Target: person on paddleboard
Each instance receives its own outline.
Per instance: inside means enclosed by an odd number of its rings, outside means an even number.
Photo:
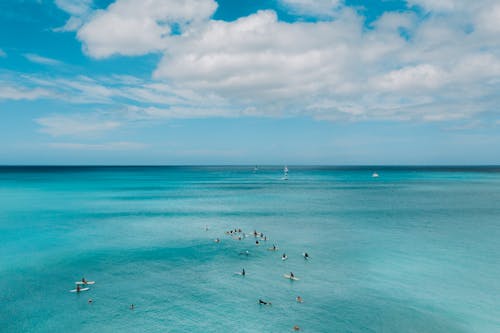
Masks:
[[[290,272],[290,278],[294,278],[295,277],[293,273],[294,272]]]
[[[81,289],[80,285],[77,285],[76,287],[76,291],[77,293],[81,291]]]

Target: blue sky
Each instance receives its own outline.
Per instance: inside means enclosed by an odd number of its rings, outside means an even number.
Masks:
[[[0,5],[0,164],[458,164],[499,164],[500,157],[500,2],[492,0],[469,1],[463,0],[386,0],[372,1],[350,0],[114,0],[4,0]]]

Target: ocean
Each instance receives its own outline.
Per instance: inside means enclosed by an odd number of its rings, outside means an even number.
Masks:
[[[296,324],[302,332],[420,332],[431,333],[500,332],[500,167],[309,167],[289,166],[288,180],[283,180],[283,166],[268,166],[253,170],[253,166],[187,167],[0,167],[0,332],[291,332]],[[82,277],[95,282],[88,291],[69,293]],[[242,241],[224,232],[236,229],[243,229]],[[291,272],[300,279],[294,282],[282,276]],[[266,240],[252,236],[254,231],[265,234]],[[273,304],[259,306],[259,298]],[[244,268],[246,276],[235,274]],[[296,296],[302,296],[303,303],[296,302]],[[305,251],[311,257],[306,260],[302,255]],[[279,251],[268,251],[275,244]],[[284,252],[289,258],[281,261]]]

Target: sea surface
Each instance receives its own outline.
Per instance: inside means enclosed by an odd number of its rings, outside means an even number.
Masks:
[[[429,333],[500,332],[500,168],[490,167],[309,167],[289,166],[288,180],[283,180],[283,166],[242,167],[0,167],[0,332],[292,332],[295,324],[304,332],[419,332]],[[89,290],[78,294],[69,292],[82,277],[96,282]],[[238,240],[226,235],[225,231],[240,227],[248,236]],[[254,230],[264,233],[268,240],[255,245]],[[300,280],[292,282],[282,276],[292,271]],[[258,305],[259,299],[271,302],[272,306]],[[267,251],[275,243],[280,251]],[[308,252],[310,260],[303,259],[302,252]],[[246,276],[234,274],[245,268]],[[299,294],[304,303],[294,301]],[[284,252],[289,260],[280,260]]]

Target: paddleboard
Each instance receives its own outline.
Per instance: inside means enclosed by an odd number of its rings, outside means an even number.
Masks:
[[[282,257],[282,261],[284,261],[288,259],[287,255],[286,257]]]
[[[296,277],[292,277],[288,274],[284,274],[283,277],[288,279],[297,281],[300,279]]]
[[[234,272],[235,275],[247,276],[246,275],[247,275],[245,272],[245,275],[243,275],[242,272]]]
[[[277,251],[278,249],[278,247],[274,248],[275,249],[271,248],[266,249],[269,251]]]
[[[88,281],[84,282],[80,281],[75,282],[76,285],[91,285],[95,284],[95,281]]]
[[[85,287],[87,288],[82,288],[81,287],[80,292],[89,290],[91,288]],[[74,290],[70,290],[69,292],[78,292],[77,289],[72,289]]]

